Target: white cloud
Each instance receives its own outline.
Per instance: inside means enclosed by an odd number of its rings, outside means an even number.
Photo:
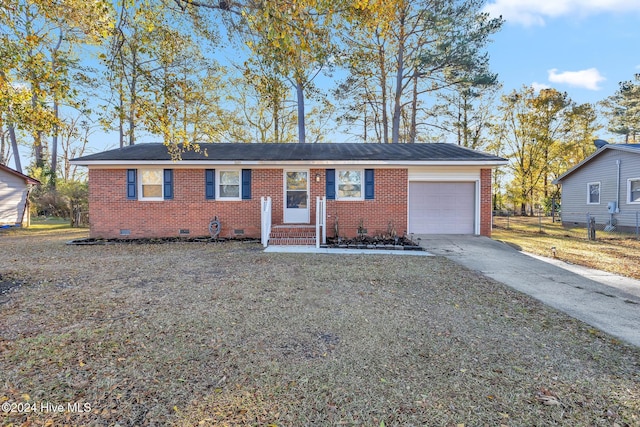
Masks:
[[[545,89],[549,89],[552,87],[549,85],[544,83],[534,82],[531,85],[535,92],[539,92],[541,90]]]
[[[546,19],[567,16],[585,16],[609,12],[613,13],[640,12],[640,1],[634,0],[493,0],[485,6],[484,11],[489,13],[493,16],[501,16],[509,22],[521,24],[525,26],[544,25]]]
[[[548,71],[548,78],[550,82],[565,84],[572,86],[579,87],[595,91],[600,90],[599,83],[606,80],[595,67],[586,70],[574,71],[565,71],[559,73],[557,69],[552,69]]]

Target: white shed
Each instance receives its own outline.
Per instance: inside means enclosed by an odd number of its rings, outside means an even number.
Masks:
[[[29,216],[24,214],[27,210],[29,192],[34,185],[40,185],[39,181],[6,166],[0,164],[0,225],[16,225],[20,226],[29,224]]]

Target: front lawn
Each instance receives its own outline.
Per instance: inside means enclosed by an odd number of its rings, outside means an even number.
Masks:
[[[492,238],[506,242],[520,250],[548,257],[554,257],[552,248],[555,248],[555,257],[564,261],[633,278],[640,279],[640,241],[635,235],[612,232],[596,231],[596,240],[587,240],[587,230],[583,228],[564,228],[560,222],[552,222],[550,217],[495,217]]]
[[[0,296],[0,398],[3,405],[0,420],[5,425],[57,425],[300,426],[461,426],[640,426],[640,351],[489,279],[465,269],[444,258],[376,255],[337,255],[263,254],[261,246],[249,243],[189,243],[86,246],[68,246],[63,243],[79,236],[74,230],[43,234],[14,232],[0,236],[0,279],[25,283]],[[37,410],[25,413],[26,404],[33,404]]]

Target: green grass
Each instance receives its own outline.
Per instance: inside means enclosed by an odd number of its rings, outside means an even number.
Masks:
[[[4,229],[6,230],[0,230],[0,233],[13,236],[26,235],[32,235],[36,234],[40,235],[44,235],[52,233],[57,233],[66,230],[80,232],[87,232],[88,228],[71,228],[70,221],[66,219],[53,217],[49,218],[32,218],[30,227]]]

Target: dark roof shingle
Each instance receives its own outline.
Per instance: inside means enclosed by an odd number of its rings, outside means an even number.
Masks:
[[[208,160],[213,161],[357,161],[490,161],[498,162],[506,160],[500,157],[469,149],[452,144],[442,143],[408,144],[321,143],[317,144],[260,144],[219,143],[215,144],[200,144],[201,152],[187,151],[182,153],[182,161]],[[72,160],[78,164],[106,161],[163,161],[172,160],[167,147],[160,143],[144,143],[85,156]]]

